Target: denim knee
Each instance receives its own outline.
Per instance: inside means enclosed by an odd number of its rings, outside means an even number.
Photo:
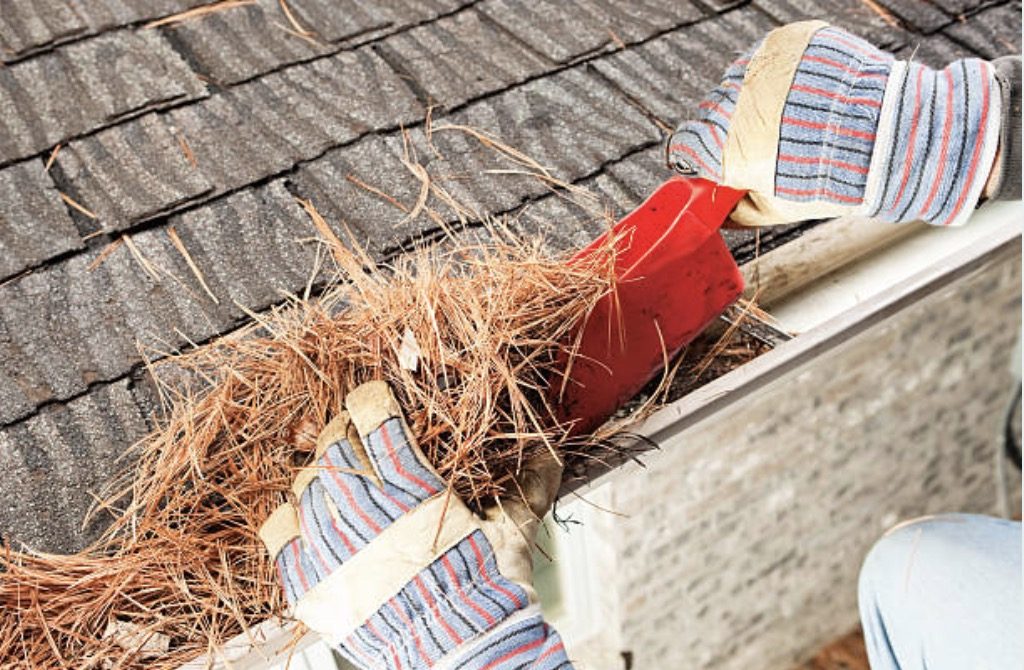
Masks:
[[[876,601],[891,602],[906,596],[918,577],[945,582],[956,577],[958,572],[994,562],[1001,563],[1012,558],[1003,552],[993,555],[992,551],[1001,550],[1007,533],[1020,537],[1020,523],[1012,521],[974,514],[943,514],[922,517],[901,523],[886,532],[870,550],[862,566],[859,583],[860,594],[874,595]],[[1018,550],[1016,564],[1020,563]]]
[[[866,556],[859,579],[859,607],[872,670],[973,667],[956,663],[988,658],[1001,662],[1022,657],[1019,630],[1021,619],[1020,581],[1021,559],[1019,523],[979,515],[951,514],[920,518],[900,525],[883,536]],[[983,667],[1005,667],[997,664]]]

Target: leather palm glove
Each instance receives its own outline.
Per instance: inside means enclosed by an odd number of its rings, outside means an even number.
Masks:
[[[301,471],[292,486],[298,508],[288,503],[276,509],[260,530],[296,619],[320,634],[358,667],[388,669],[450,668],[464,670],[552,669],[571,667],[558,634],[543,622],[532,583],[532,546],[540,519],[549,508],[560,483],[561,467],[551,457],[524,469],[518,480],[527,499],[506,499],[479,518],[453,494],[424,458],[387,383],[371,381],[354,389],[346,398],[346,410],[327,425],[319,437],[315,466]]]
[[[1000,67],[977,58],[963,59],[937,71],[915,62],[900,61],[849,33],[819,21],[805,21],[775,29],[729,67],[720,85],[699,105],[699,118],[681,125],[669,142],[669,161],[679,172],[749,192],[731,217],[742,225],[755,226],[855,214],[896,222],[920,219],[939,225],[962,225],[983,196],[1020,199],[1020,57]]]

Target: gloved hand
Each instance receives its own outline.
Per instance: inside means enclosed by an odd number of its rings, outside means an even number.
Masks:
[[[531,549],[540,518],[551,506],[560,481],[561,467],[551,458],[524,470],[519,480],[527,499],[510,498],[478,519],[445,485],[422,455],[387,384],[371,381],[354,389],[345,400],[348,411],[333,419],[319,436],[316,465],[299,473],[292,488],[300,507],[286,504],[275,510],[260,530],[296,618],[321,635],[358,667],[390,670],[439,667],[465,670],[527,668],[542,670],[571,667],[558,634],[543,622],[532,585]]]
[[[699,119],[682,124],[669,142],[669,162],[684,175],[704,177],[723,185],[750,191],[731,217],[740,224],[754,226],[854,214],[898,222],[920,219],[939,225],[962,225],[979,200],[995,165],[999,177],[1005,169],[996,160],[1004,119],[1012,125],[1012,114],[1004,112],[1012,88],[1002,67],[999,78],[992,63],[976,59],[959,60],[939,72],[914,62],[901,61],[846,32],[819,21],[806,21],[777,28],[729,67],[720,85],[699,105]],[[999,153],[1002,161],[1016,161],[1016,178],[989,184],[989,191],[999,192],[1001,186],[1019,199],[1020,152],[1007,150]],[[1016,59],[1016,95],[1019,99],[1020,59]],[[1020,141],[1018,118],[1016,143]]]

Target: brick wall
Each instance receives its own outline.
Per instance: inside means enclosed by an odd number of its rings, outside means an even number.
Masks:
[[[941,511],[995,512],[994,453],[1011,384],[1010,357],[1022,318],[1019,248],[778,379],[751,397],[687,429],[645,460],[646,467],[627,466],[614,473],[590,500],[625,516],[615,516],[579,503],[575,507],[585,524],[570,531],[588,533],[587,543],[603,545],[591,554],[599,566],[600,605],[564,625],[586,629],[580,620],[597,618],[602,632],[576,644],[574,654],[594,668],[625,667],[620,652],[628,652],[635,668],[784,668],[857,625],[856,579],[861,560],[880,533],[900,519]],[[1010,490],[1019,495],[1020,481],[1016,474]]]

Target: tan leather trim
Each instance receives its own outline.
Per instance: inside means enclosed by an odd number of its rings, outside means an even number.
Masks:
[[[314,479],[318,478],[319,472],[315,466],[311,466],[300,469],[292,483],[292,491],[296,501],[301,501],[302,496],[305,491],[310,485]]]
[[[844,205],[822,201],[799,202],[786,200],[772,196],[763,196],[759,193],[750,192],[737,206],[729,216],[733,222],[750,227],[759,227],[817,219],[833,218],[857,213],[860,207],[856,205]]]
[[[817,20],[793,23],[771,31],[750,59],[732,118],[723,151],[723,184],[750,192],[738,205],[731,217],[735,222],[750,226],[767,225],[843,214],[851,211],[849,206],[831,206],[825,203],[801,203],[775,198],[775,177],[781,122],[786,100],[802,56],[814,34],[829,24]]]
[[[533,586],[533,567],[532,554],[537,532],[542,521],[522,501],[505,499],[501,504],[488,510],[488,518],[481,524],[481,528],[493,548],[498,572],[508,579],[518,584],[526,591],[529,602],[533,603],[539,601]]]
[[[339,414],[326,425],[317,437],[317,447],[315,456],[318,460],[328,448],[335,443],[348,436],[348,431],[351,421],[348,412],[343,411]]]
[[[358,432],[347,411],[343,411],[328,423],[321,432],[317,439],[317,449],[315,455],[315,459],[318,464],[322,456],[331,445],[345,439],[363,466],[360,471],[344,470],[349,473],[367,477],[379,487],[383,484],[373,467],[360,438]]]
[[[345,639],[422,571],[458,542],[480,527],[479,520],[456,496],[443,492],[432,497],[395,521],[367,545],[302,597],[295,607],[295,616],[309,627],[336,642]]]
[[[774,192],[774,179],[781,121],[786,100],[802,56],[814,34],[829,24],[822,21],[805,21],[786,25],[768,33],[758,50],[751,57],[729,126],[729,131],[723,151],[723,184],[769,194]]]
[[[401,409],[388,384],[383,381],[371,381],[358,386],[349,393],[345,400],[346,405],[352,420],[361,435],[366,435],[374,431],[390,418],[403,416]]]
[[[300,536],[297,512],[293,505],[287,503],[276,508],[260,527],[258,534],[272,559],[276,559],[279,552],[292,540]]]

